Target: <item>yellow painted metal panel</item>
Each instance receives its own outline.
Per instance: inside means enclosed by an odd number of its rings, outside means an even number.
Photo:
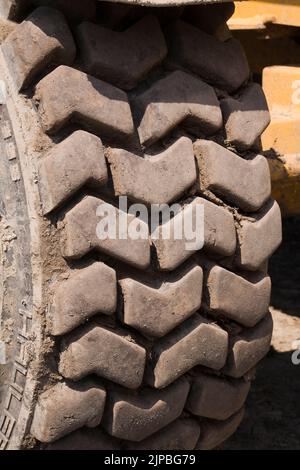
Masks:
[[[281,155],[300,153],[300,67],[292,66],[274,66],[272,67],[266,67],[263,72],[263,86],[271,116],[271,124],[264,133],[262,137],[262,141],[264,150],[271,148]]]
[[[278,202],[281,208],[283,215],[285,216],[300,215],[300,156],[290,155],[283,158],[277,159],[270,159],[269,163],[272,181],[272,195]]]
[[[275,66],[271,67],[266,67],[263,72],[263,85],[271,115],[271,123],[262,136],[263,149],[266,151],[273,149],[273,156],[269,160],[272,182],[272,191],[273,195],[278,201],[284,215],[293,215],[300,214],[300,67],[292,66]]]
[[[263,87],[271,112],[276,112],[276,110],[285,107],[286,109],[291,108],[292,112],[300,111],[300,66],[279,66],[264,67],[263,76]],[[299,57],[299,63],[300,61],[300,55]]]
[[[228,23],[232,29],[258,29],[263,28],[266,23],[270,22],[283,25],[295,26],[300,27],[300,4],[299,0],[252,0],[247,2],[236,2],[236,8],[235,13]]]
[[[264,133],[262,137],[263,149],[265,150],[274,149],[277,154],[282,155],[286,155],[292,153],[300,153],[300,113],[297,119],[294,118],[290,119],[281,119],[272,117],[271,123],[267,129]]]

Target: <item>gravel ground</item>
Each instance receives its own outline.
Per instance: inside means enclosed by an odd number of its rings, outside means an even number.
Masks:
[[[295,449],[300,450],[300,365],[293,365],[292,356],[295,347],[294,342],[300,339],[300,218],[292,218],[284,220],[284,243],[271,259],[270,270],[273,283],[272,300],[272,314],[274,322],[274,332],[271,350],[267,357],[257,368],[257,377],[248,398],[248,405],[244,421],[237,432],[222,448],[227,449],[242,449],[246,450],[257,449]]]

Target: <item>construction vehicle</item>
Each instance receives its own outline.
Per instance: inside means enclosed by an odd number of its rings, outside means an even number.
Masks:
[[[216,448],[235,432],[243,418],[244,406],[256,366],[269,350],[273,323],[268,311],[271,285],[267,270],[268,259],[281,243],[281,216],[278,204],[272,199],[269,167],[266,158],[260,154],[259,139],[271,120],[261,85],[251,82],[251,74],[242,46],[231,35],[226,23],[233,11],[233,2],[138,0],[124,2],[70,1],[0,1],[0,11],[8,24],[0,50],[1,145],[0,182],[2,260],[1,264],[0,393],[0,449],[98,449],[197,450]],[[189,236],[174,234],[179,222],[186,218],[193,226],[198,207],[204,215],[202,245],[188,246]],[[162,218],[154,231],[139,214],[145,209],[176,203],[178,210],[166,221]],[[133,230],[102,237],[103,210],[109,214],[106,224],[121,220]],[[121,196],[131,204],[127,211],[119,206]]]
[[[300,141],[299,137],[300,113],[300,3],[296,0],[268,0],[258,1],[254,0],[242,3],[237,2],[235,6],[235,13],[229,20],[228,24],[234,34],[243,44],[253,73],[257,81],[262,83],[270,111],[271,117],[271,123],[262,136],[262,147],[269,159],[272,179],[273,195],[280,205],[284,216],[300,215]]]

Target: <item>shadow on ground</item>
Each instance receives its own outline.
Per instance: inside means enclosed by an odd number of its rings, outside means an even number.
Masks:
[[[273,256],[270,263],[270,270],[273,286],[271,303],[273,307],[286,313],[300,317],[300,217],[285,219],[283,226],[283,242],[279,250]]]
[[[300,218],[291,218],[284,221],[284,241],[281,247],[273,257],[270,264],[270,271],[273,283],[272,302],[272,314],[274,322],[274,333],[271,351],[262,363],[258,366],[256,379],[249,394],[245,419],[237,432],[222,448],[227,449],[295,449],[300,450],[300,365],[292,364],[293,342],[300,339]]]

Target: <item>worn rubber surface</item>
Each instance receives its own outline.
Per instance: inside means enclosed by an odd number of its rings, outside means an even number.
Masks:
[[[249,81],[249,69],[241,47],[234,39],[212,34],[214,18],[209,32],[185,12],[181,18],[167,19],[144,8],[138,18],[118,15],[118,27],[109,28],[95,17],[93,23],[70,21],[59,10],[40,6],[13,30],[1,47],[1,79],[8,95],[1,114],[2,143],[8,187],[1,185],[1,235],[6,244],[4,266],[16,263],[13,272],[4,273],[2,329],[13,325],[18,311],[23,321],[21,332],[14,329],[3,339],[10,354],[1,381],[0,447],[10,449],[34,446],[51,449],[214,449],[239,427],[255,366],[268,351],[273,324],[269,314],[270,282],[265,263],[281,241],[280,208],[270,197],[270,178],[265,158],[257,153],[259,137],[270,119],[261,89]],[[185,240],[154,238],[145,220],[138,224],[149,236],[145,239],[99,239],[96,234],[97,210],[105,204],[114,215],[136,225],[137,217],[118,208],[118,196],[127,196],[131,203],[179,203],[182,211],[169,222],[171,231],[182,214],[193,217],[196,206],[204,206],[204,248],[199,252],[186,249]],[[12,190],[22,203],[12,207]]]

